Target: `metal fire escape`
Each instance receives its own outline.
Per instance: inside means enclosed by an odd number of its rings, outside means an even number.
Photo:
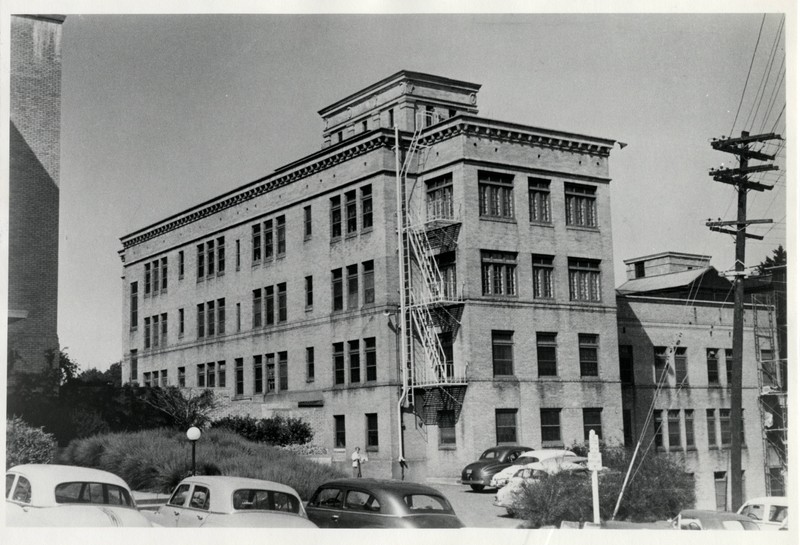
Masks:
[[[419,155],[425,148],[420,145],[420,134],[434,120],[423,117],[432,115],[427,112],[417,116],[415,127],[402,163],[400,145],[396,146],[396,163],[398,186],[397,198],[399,262],[401,301],[399,322],[402,326],[402,391],[401,400],[406,408],[411,407],[425,425],[437,424],[440,410],[453,410],[457,420],[466,390],[467,363],[453,361],[452,348],[446,350],[442,343],[443,333],[451,341],[458,331],[463,304],[463,290],[456,282],[454,264],[444,277],[436,258],[444,252],[455,252],[461,225],[460,219],[453,214],[453,199],[428,201],[426,197],[414,199],[413,191],[408,191],[408,175],[412,165],[419,162]],[[399,129],[395,133],[399,144]]]
[[[784,382],[786,377],[783,371],[786,361],[780,358],[775,323],[775,308],[772,294],[752,294],[751,299],[753,307],[753,319],[755,350],[758,368],[759,405],[762,428],[762,441],[764,453],[764,469],[767,495],[773,495],[772,483],[774,476],[770,470],[780,468],[784,491],[788,467],[788,452],[787,391]],[[766,313],[766,324],[764,319]]]

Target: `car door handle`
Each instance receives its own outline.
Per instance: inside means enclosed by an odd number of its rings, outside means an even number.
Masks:
[[[176,517],[177,516],[180,514],[178,511],[173,511],[173,513]]]
[[[338,521],[339,519],[339,515],[332,515],[331,518],[334,521]]]

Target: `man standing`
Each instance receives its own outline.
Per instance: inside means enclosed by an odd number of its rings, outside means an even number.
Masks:
[[[362,478],[361,466],[362,462],[367,460],[366,458],[362,458],[360,454],[360,447],[356,446],[351,457],[352,461],[353,477]]]

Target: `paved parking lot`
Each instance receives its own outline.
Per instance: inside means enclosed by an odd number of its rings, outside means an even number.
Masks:
[[[508,516],[505,509],[499,508],[492,505],[496,490],[490,489],[479,492],[472,491],[469,486],[437,480],[436,482],[429,482],[425,483],[437,489],[445,495],[452,505],[458,516],[467,527],[482,528],[516,528],[524,521]]]

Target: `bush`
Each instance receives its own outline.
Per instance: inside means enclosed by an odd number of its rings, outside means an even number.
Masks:
[[[6,441],[6,469],[20,464],[31,463],[50,463],[55,455],[56,443],[54,436],[45,432],[40,428],[31,427],[18,417],[7,420]]]
[[[181,479],[187,476],[191,468],[191,447],[183,432],[163,428],[132,433],[105,434],[72,441],[59,458],[61,463],[91,467],[113,472],[123,478],[135,490],[169,493]],[[303,499],[308,499],[315,489],[325,481],[346,476],[331,466],[319,464],[278,448],[249,441],[230,431],[222,429],[212,429],[205,432],[196,445],[197,469],[199,474],[217,474],[265,479],[282,483],[295,488]]]
[[[668,456],[660,454],[649,454],[643,460],[638,457],[616,516],[617,520],[629,520],[633,522],[650,522],[674,517],[680,510],[693,507],[695,502],[693,477],[685,471],[683,466]],[[531,527],[537,528],[546,525],[560,525],[563,520],[582,522],[593,520],[593,508],[590,476],[586,474],[573,474],[565,472],[545,477],[524,487],[514,507],[517,516],[526,519]],[[607,448],[603,453],[603,464],[611,470],[600,474],[599,489],[600,516],[604,521],[612,517],[630,459],[630,453],[620,448]]]
[[[275,415],[269,418],[256,419],[251,416],[228,416],[213,422],[212,427],[230,430],[251,441],[265,443],[282,446],[309,443],[313,437],[313,433],[309,424],[299,418],[287,417],[280,415]]]

